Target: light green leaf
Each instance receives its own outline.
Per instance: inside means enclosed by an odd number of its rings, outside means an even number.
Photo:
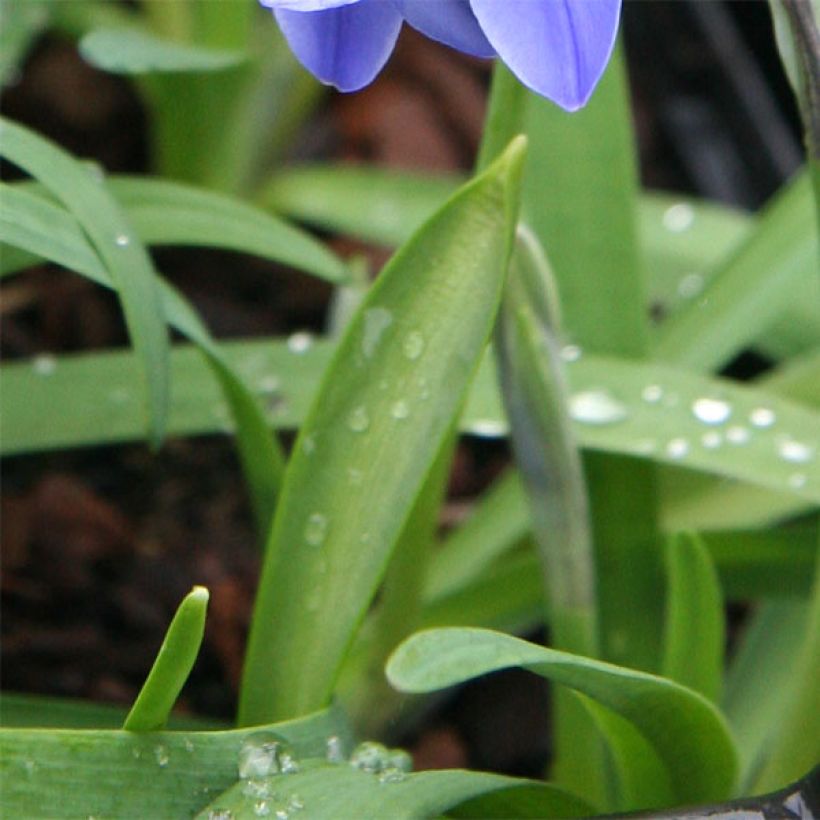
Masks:
[[[421,820],[439,815],[465,801],[494,792],[506,793],[508,806],[519,789],[526,790],[530,799],[538,804],[541,818],[560,818],[581,817],[589,814],[590,806],[583,800],[548,784],[487,773],[457,770],[432,771],[409,774],[393,782],[385,781],[377,774],[362,771],[351,766],[310,763],[297,773],[256,780],[260,788],[266,788],[271,797],[262,801],[272,814],[278,809],[285,810],[292,799],[303,808],[295,810],[314,820],[335,820],[354,817],[358,820]],[[250,793],[246,783],[238,783],[211,803],[199,816],[203,820],[214,817],[219,812],[228,812],[236,820],[255,820],[259,815],[259,798]]]
[[[208,247],[240,251],[276,261],[336,283],[347,280],[349,274],[342,262],[314,238],[282,221],[231,197],[160,179],[129,177],[112,177],[107,180],[108,187],[121,205],[137,233],[145,244]],[[0,265],[0,275],[7,275],[44,257],[69,269],[93,275],[100,263],[88,259],[94,253],[76,220],[66,211],[40,195],[39,185],[19,184],[2,186],[4,208],[0,220],[0,241],[27,250],[33,258],[7,258],[5,248]]]
[[[46,3],[35,0],[5,0],[0,5],[0,86],[15,83],[19,78],[20,66],[37,37],[49,22],[49,10]]]
[[[123,724],[123,729],[130,731],[154,731],[164,728],[177,698],[189,675],[198,655],[204,632],[206,613],[209,594],[205,587],[194,587],[180,605],[169,627],[151,670]]]
[[[669,774],[676,800],[682,803],[725,799],[731,792],[735,783],[736,754],[729,732],[721,715],[709,702],[696,693],[666,679],[535,645],[503,634],[479,629],[449,628],[417,633],[398,648],[389,661],[386,672],[391,683],[404,692],[429,692],[448,687],[487,673],[510,667],[521,667],[582,693],[634,724],[662,760]]]
[[[517,214],[518,175],[525,143],[517,140],[494,167],[463,189],[391,261],[349,325],[295,444],[267,551],[251,632],[240,706],[241,723],[265,722],[267,715],[299,715],[327,702],[346,650],[375,591],[397,537],[460,406],[485,346],[499,301]]]
[[[169,339],[154,269],[150,257],[115,201],[84,166],[59,147],[25,128],[3,118],[0,122],[0,150],[5,158],[26,171],[41,182],[71,211],[86,233],[117,288],[128,328],[137,357],[138,368],[146,388],[147,412],[151,441],[157,446],[164,436],[169,400]]]
[[[725,638],[724,605],[718,578],[708,550],[700,538],[694,534],[683,533],[668,539],[666,549],[667,585],[663,664],[662,669],[664,676],[692,689],[712,701],[717,702],[722,688],[724,647]]]
[[[0,778],[3,784],[3,812],[6,817],[30,818],[35,817],[62,818],[113,817],[168,818],[189,817],[204,808],[218,794],[237,782],[239,753],[244,743],[255,736],[269,738],[271,730],[289,742],[298,756],[311,757],[324,756],[328,736],[339,735],[348,746],[351,742],[348,728],[337,709],[309,715],[300,720],[249,729],[225,731],[131,732],[114,730],[0,729]]]
[[[246,59],[246,55],[237,51],[212,49],[180,43],[158,37],[148,31],[130,27],[126,28],[103,28],[88,33],[80,40],[79,49],[84,59],[96,68],[117,74],[136,75],[153,73],[202,72],[220,71],[237,66]]]

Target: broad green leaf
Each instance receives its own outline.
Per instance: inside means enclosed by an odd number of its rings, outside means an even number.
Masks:
[[[715,703],[719,700],[722,686],[725,631],[723,598],[717,574],[707,547],[698,536],[686,532],[669,538],[666,546],[667,586],[663,662],[662,669],[664,676],[692,689]]]
[[[479,629],[449,628],[418,633],[403,643],[390,659],[386,672],[391,683],[404,692],[429,692],[448,687],[487,673],[510,667],[521,667],[580,692],[631,722],[651,745],[667,769],[676,800],[682,803],[725,799],[731,792],[735,783],[736,755],[728,730],[720,713],[703,697],[667,679],[542,647],[502,634]]]
[[[294,813],[301,813],[312,820],[335,820],[354,817],[358,820],[421,820],[439,815],[465,801],[496,792],[507,794],[502,806],[516,805],[515,796],[519,789],[526,790],[529,800],[538,806],[542,818],[584,817],[590,813],[590,806],[583,800],[548,784],[488,773],[457,770],[430,771],[396,776],[393,781],[377,774],[359,770],[349,765],[322,765],[317,762],[294,774],[281,775],[255,781],[272,796],[261,801],[274,817],[277,810]],[[218,797],[198,816],[204,820],[228,811],[234,820],[255,820],[260,815],[260,799],[243,782],[238,784]]]
[[[525,142],[516,140],[498,163],[459,192],[391,261],[349,325],[297,439],[270,538],[252,625],[240,704],[241,723],[264,722],[270,715],[295,716],[327,703],[346,650],[372,598],[396,540],[458,411],[487,341],[498,305],[517,215],[518,181]]]
[[[729,668],[723,700],[723,708],[737,741],[740,764],[740,788],[744,793],[750,790],[770,752],[776,732],[783,719],[793,677],[795,659],[799,654],[808,621],[808,603],[804,601],[768,601],[761,604],[751,617],[740,639],[738,648]]]
[[[194,587],[180,605],[170,625],[151,670],[123,724],[123,729],[131,731],[155,731],[164,728],[178,696],[188,677],[197,657],[204,633],[205,621],[209,593],[205,587]]]
[[[212,799],[237,781],[239,753],[244,743],[257,737],[269,738],[271,730],[289,742],[300,757],[324,756],[328,736],[339,735],[350,745],[349,731],[338,710],[319,712],[299,720],[241,730],[219,731],[130,732],[119,730],[0,729],[0,777],[3,783],[3,816],[23,818],[39,817],[58,818],[117,817],[168,818],[189,817],[206,807]]]
[[[53,728],[58,729],[120,729],[128,711],[125,707],[82,700],[3,692],[0,696],[0,728],[35,729]],[[174,730],[215,729],[223,728],[219,721],[182,714],[171,714],[168,721],[169,728]]]
[[[808,286],[808,308],[815,313],[815,336],[804,341],[805,348],[817,347],[820,324],[820,281],[816,276],[818,253],[815,219],[810,181],[806,173],[801,173],[768,204],[759,218],[756,227],[715,275],[698,299],[664,323],[657,338],[655,353],[660,359],[678,363],[695,370],[714,370],[725,364],[766,332],[790,304],[794,289],[804,283]]]
[[[159,37],[148,31],[130,28],[103,28],[88,33],[80,40],[79,49],[84,59],[96,68],[117,74],[138,75],[159,72],[203,72],[220,71],[237,66],[247,58],[243,53],[236,51],[212,49],[180,43]]]
[[[128,177],[112,177],[107,180],[108,187],[121,205],[139,237],[148,245],[184,245],[225,249],[258,255],[313,274],[332,282],[341,282],[348,278],[347,270],[341,261],[312,237],[280,220],[231,197],[159,179]],[[0,263],[0,274],[5,275],[44,258],[77,272],[92,273],[100,266],[89,258],[94,253],[80,226],[70,213],[40,196],[37,187],[29,184],[3,185],[2,192],[4,208],[0,221],[0,241],[27,250],[33,258],[6,258],[6,248]]]
[[[138,357],[137,363],[146,391],[147,413],[150,436],[155,446],[161,442],[165,432],[169,400],[169,339],[153,264],[145,248],[135,235],[131,225],[115,201],[84,166],[59,147],[23,127],[3,118],[0,122],[0,150],[6,159],[29,173],[54,194],[77,219],[116,286],[131,339]]]
[[[820,500],[820,463],[813,449],[820,438],[820,413],[764,390],[698,375],[667,366],[637,363],[589,354],[572,363],[567,373],[574,394],[581,397],[581,415],[589,395],[606,397],[607,408],[623,406],[624,417],[607,424],[576,422],[573,429],[582,447],[624,454],[687,468],[685,489],[677,478],[666,491],[666,529],[737,527],[773,520],[809,507]],[[141,434],[139,408],[128,368],[134,354],[107,352],[7,364],[0,367],[2,422],[1,449],[6,454],[140,439]],[[268,423],[282,428],[300,427],[334,349],[329,343],[299,334],[291,340],[271,339],[223,343],[218,346],[228,365],[255,389],[267,407]],[[219,395],[207,369],[194,349],[181,345],[174,348],[171,359],[174,388],[168,430],[176,436],[223,431],[229,409]],[[460,427],[462,431],[495,438],[506,433],[506,420],[501,413],[493,369],[488,364],[479,370]],[[695,400],[713,397],[727,402],[732,414],[723,424],[704,424],[693,413]],[[752,423],[753,412],[762,409],[774,412],[775,424],[761,428]],[[720,482],[716,495],[714,483],[701,481],[695,470],[747,484]],[[58,418],[48,410],[57,404],[62,408]],[[77,389],[79,385],[95,385],[94,391]],[[755,414],[758,421],[770,419],[769,414]]]

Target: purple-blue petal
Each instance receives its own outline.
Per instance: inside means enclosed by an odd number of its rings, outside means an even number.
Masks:
[[[503,61],[525,85],[570,111],[578,109],[586,103],[605,68],[615,43],[621,4],[620,0],[470,0],[471,7],[485,34]]]
[[[381,70],[392,52],[402,24],[402,17],[392,3],[385,0],[360,0],[355,3],[323,10],[306,12],[275,8],[274,12],[278,23],[291,48],[302,64],[322,82],[336,86],[340,91],[355,91],[369,84]]]
[[[409,24],[427,36],[461,51],[479,57],[495,57],[495,52],[482,31],[470,7],[468,0],[394,0],[399,10]]]

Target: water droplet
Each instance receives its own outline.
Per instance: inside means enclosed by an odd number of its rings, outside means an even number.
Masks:
[[[306,352],[313,346],[314,338],[312,333],[304,331],[300,331],[292,334],[288,337],[287,344],[289,351],[295,354],[302,354]]]
[[[238,764],[238,772],[240,779],[244,780],[267,777],[271,775],[294,773],[299,770],[298,762],[291,747],[284,738],[272,732],[263,731],[249,735],[243,743],[239,753]]]
[[[246,796],[252,798],[265,798],[270,796],[270,787],[268,781],[260,779],[249,778],[243,781],[242,793]]]
[[[122,248],[127,247],[130,243],[130,239],[127,234],[122,233],[115,236],[115,243],[118,247]]]
[[[159,767],[164,768],[168,765],[169,759],[169,755],[166,747],[160,745],[154,748],[154,756],[157,763]]]
[[[633,449],[636,454],[643,455],[649,455],[653,453],[657,450],[657,443],[654,439],[650,439],[641,439],[635,443]]]
[[[684,438],[673,438],[666,444],[666,452],[669,457],[675,459],[684,458],[689,452],[690,446],[688,441]]]
[[[711,449],[717,448],[722,444],[723,438],[719,432],[715,431],[710,431],[701,436],[701,442],[704,448]]]
[[[318,512],[314,512],[308,518],[304,531],[304,538],[309,545],[317,547],[323,544],[327,534],[328,522],[326,516]]]
[[[700,294],[704,286],[704,280],[702,275],[697,273],[689,273],[682,277],[677,286],[677,291],[680,297],[687,299],[693,298]]]
[[[294,793],[288,797],[287,804],[288,809],[291,814],[304,810],[305,804],[300,795]]]
[[[502,437],[506,435],[508,431],[508,427],[506,423],[500,420],[492,419],[478,419],[471,423],[469,429],[472,434],[480,437],[493,438]]]
[[[141,759],[142,755],[142,751],[141,749],[137,747],[133,747],[132,750],[132,757],[135,759]]]
[[[264,799],[259,799],[254,804],[254,812],[255,816],[260,817],[264,817],[270,815],[271,811],[270,805],[268,801]]]
[[[697,419],[705,424],[714,425],[723,424],[728,420],[732,413],[732,409],[728,402],[718,399],[706,397],[702,397],[695,400],[692,405],[692,412]]]
[[[401,782],[407,778],[407,773],[400,769],[392,766],[388,766],[381,771],[378,776],[379,783],[389,784]]]
[[[629,415],[626,406],[605,389],[593,389],[574,394],[571,398],[569,406],[571,417],[576,421],[587,424],[598,425],[606,425],[621,421]]]
[[[359,405],[350,412],[347,419],[347,426],[354,432],[360,433],[364,432],[368,429],[370,422],[369,415],[365,406]]]
[[[413,765],[413,760],[411,755],[403,749],[391,749],[387,761],[387,765],[406,773],[412,771]]]
[[[374,354],[379,344],[384,332],[393,322],[393,316],[390,310],[380,307],[375,307],[365,311],[364,318],[364,327],[362,339],[362,351],[366,358],[371,358]]]
[[[663,398],[664,392],[663,388],[659,385],[653,384],[644,387],[641,393],[641,398],[646,402],[652,404],[659,402]]]
[[[774,425],[776,421],[776,414],[772,409],[765,407],[759,407],[752,410],[749,415],[749,420],[752,425],[759,428],[768,428]]]
[[[735,425],[727,429],[726,434],[726,440],[730,443],[736,445],[741,445],[747,443],[750,438],[750,433],[747,428],[739,425]]]
[[[32,361],[32,366],[34,371],[37,375],[46,377],[51,375],[56,371],[58,363],[56,357],[50,354],[39,354]]]
[[[327,738],[326,743],[326,760],[332,763],[340,763],[345,762],[344,747],[342,739],[337,735],[332,735]]]
[[[209,811],[207,816],[207,820],[233,820],[233,814],[230,810],[217,808]]]
[[[187,753],[193,753],[195,748],[193,742],[189,739],[186,738],[183,745]]]
[[[30,759],[26,759],[23,763],[24,768],[27,776],[32,777],[35,772],[37,767],[35,761]]]
[[[785,460],[792,463],[804,463],[810,461],[813,455],[813,447],[787,436],[784,436],[777,439],[777,450],[780,456]]]
[[[402,349],[406,358],[410,360],[417,360],[421,355],[424,349],[425,343],[422,334],[417,331],[411,331],[404,339]]]
[[[364,741],[355,747],[350,757],[349,762],[351,766],[362,771],[370,773],[379,773],[383,769],[389,753],[387,747],[380,743],[371,741]]]
[[[280,380],[274,375],[270,374],[261,378],[258,383],[258,389],[260,393],[267,395],[275,393],[280,389]]]
[[[665,210],[663,217],[663,223],[665,228],[671,232],[678,233],[686,231],[693,225],[695,217],[695,213],[692,207],[687,203],[676,203]]]
[[[391,414],[394,419],[401,420],[408,418],[410,411],[408,404],[404,400],[399,400],[392,405]]]
[[[578,361],[582,356],[582,349],[579,345],[569,344],[562,347],[560,351],[560,357],[565,362],[570,363]]]
[[[793,489],[799,489],[805,486],[807,482],[807,476],[802,473],[794,473],[788,477],[788,485]]]

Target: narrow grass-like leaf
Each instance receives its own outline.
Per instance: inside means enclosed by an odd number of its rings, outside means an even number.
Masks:
[[[788,697],[780,721],[773,734],[764,766],[755,780],[754,790],[765,791],[785,786],[817,766],[820,759],[820,670],[820,566],[815,576],[813,595],[807,613],[806,627],[796,653],[791,663],[791,676],[788,682]]]
[[[566,371],[575,396],[604,396],[608,407],[618,407],[622,418],[607,424],[578,421],[573,425],[581,446],[688,468],[685,488],[677,478],[665,491],[666,529],[747,527],[790,515],[820,501],[820,467],[815,444],[820,438],[820,413],[763,389],[698,375],[666,366],[588,355],[573,363]],[[1,451],[5,454],[140,439],[140,417],[128,368],[134,354],[110,352],[63,356],[39,372],[34,361],[0,366],[2,421]],[[232,369],[257,389],[268,406],[268,424],[291,429],[301,425],[334,348],[326,342],[299,337],[289,346],[286,339],[220,343],[219,349]],[[179,345],[172,353],[173,397],[168,429],[176,436],[222,431],[228,410],[194,349]],[[462,431],[495,437],[505,434],[508,425],[502,413],[492,366],[486,365],[479,370],[461,424]],[[721,424],[706,424],[694,414],[694,403],[702,398],[726,401],[732,415]],[[693,470],[754,485],[705,482]],[[771,416],[754,412],[761,409],[775,414],[771,426],[754,426],[752,419],[768,421]],[[755,487],[776,490],[778,495],[754,493]],[[95,385],[97,393],[77,389],[77,385]],[[654,397],[660,389],[660,400],[648,402],[644,396]],[[59,418],[47,408],[61,406]]]
[[[33,43],[49,21],[50,11],[46,3],[35,0],[13,0],[0,4],[0,86],[15,82],[22,62]]]
[[[146,390],[149,429],[152,442],[157,446],[164,436],[169,400],[169,339],[154,269],[149,256],[115,201],[85,167],[60,148],[26,128],[3,118],[0,122],[0,150],[6,159],[28,172],[59,198],[78,220],[116,285]]]
[[[290,797],[303,807],[299,811],[312,820],[335,820],[354,817],[358,820],[420,820],[438,816],[461,803],[489,793],[507,790],[511,801],[517,789],[526,789],[538,803],[541,818],[568,818],[588,815],[591,807],[584,800],[548,784],[489,773],[455,770],[422,772],[394,778],[393,782],[383,779],[377,774],[365,772],[348,765],[317,764],[305,766],[301,772],[258,780],[272,796],[267,802],[272,813],[279,807],[286,812]],[[246,784],[239,783],[211,803],[198,817],[202,820],[219,816],[218,812],[227,812],[236,820],[257,820],[259,799],[250,794]]]
[[[137,732],[114,730],[0,729],[0,775],[3,785],[3,812],[5,817],[34,818],[120,817],[167,818],[190,817],[207,806],[213,797],[237,782],[239,753],[244,743],[260,731],[267,740],[272,730],[290,743],[299,757],[324,756],[328,735],[339,735],[347,746],[351,743],[350,730],[338,709],[311,714],[300,720],[246,730]]]
[[[666,679],[535,645],[503,634],[477,629],[452,628],[431,630],[415,634],[399,647],[388,663],[387,674],[391,683],[404,692],[429,692],[448,687],[487,673],[510,667],[521,667],[582,693],[633,723],[655,750],[667,768],[676,799],[682,803],[724,799],[734,788],[736,764],[734,747],[722,716],[709,702],[696,693]]]
[[[782,721],[789,695],[795,660],[799,655],[808,620],[808,603],[804,601],[767,601],[760,605],[747,624],[729,668],[723,700],[723,708],[737,741],[740,765],[740,788],[742,792],[749,792],[770,753],[774,737]]]
[[[699,537],[688,533],[683,533],[668,539],[666,552],[667,566],[667,585],[663,664],[662,669],[664,676],[692,689],[712,701],[718,702],[722,687],[725,632],[723,599],[717,574],[708,550]]]
[[[155,731],[164,728],[178,696],[188,677],[197,657],[204,633],[205,621],[209,593],[205,587],[194,587],[180,605],[169,627],[151,670],[123,724],[123,729],[131,731]]]
[[[458,410],[481,357],[499,301],[517,215],[518,181],[524,143],[517,140],[498,163],[456,195],[388,265],[348,328],[296,442],[269,543],[252,626],[240,705],[241,723],[265,722],[270,715],[294,716],[326,704],[346,650],[372,598],[397,537]]]
[[[771,326],[790,302],[795,287],[804,282],[809,286],[809,305],[818,314],[817,305],[820,301],[820,281],[816,276],[818,253],[815,219],[810,181],[806,173],[801,173],[768,204],[757,225],[696,300],[665,323],[659,333],[655,347],[656,355],[663,360],[679,363],[691,369],[705,371],[718,369]],[[804,340],[806,348],[818,345],[818,338]]]
[[[320,243],[301,230],[231,197],[164,180],[132,177],[111,177],[106,183],[125,211],[136,232],[145,244],[208,247],[238,251],[277,261],[336,283],[346,281],[348,273],[343,263]],[[88,258],[93,251],[76,220],[68,212],[41,196],[39,186],[18,183],[0,188],[4,206],[0,221],[0,241],[23,248],[37,257],[48,259],[77,272],[87,272],[92,263]],[[6,260],[5,256],[0,262],[0,276],[19,270],[22,263],[12,258]]]
[[[159,37],[146,30],[135,28],[105,28],[90,32],[83,37],[79,45],[80,53],[86,61],[97,68],[113,73],[131,75],[138,75],[159,72],[203,72],[222,71],[236,66],[246,59],[246,55],[236,51],[213,49],[181,43]]]

